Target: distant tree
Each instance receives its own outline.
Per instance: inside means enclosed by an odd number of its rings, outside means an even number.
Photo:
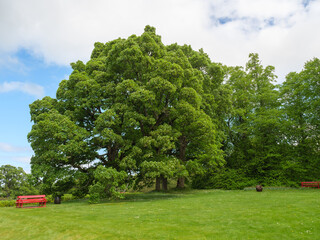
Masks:
[[[5,197],[12,197],[12,198],[18,195],[33,194],[37,194],[38,190],[33,186],[32,182],[33,180],[31,175],[25,173],[23,169],[20,167],[17,168],[13,166],[9,165],[2,165],[0,168],[0,195],[4,196]]]
[[[320,154],[319,148],[320,144],[320,84],[320,61],[317,57],[305,63],[303,71],[298,73],[294,72],[287,74],[285,82],[281,85],[274,85],[275,78],[273,66],[262,67],[257,54],[250,54],[245,69],[241,67],[229,67],[225,69],[225,85],[219,86],[226,93],[231,89],[231,107],[229,111],[224,111],[222,115],[226,121],[226,129],[220,121],[220,128],[224,129],[226,137],[223,141],[223,148],[227,164],[221,169],[205,171],[205,174],[196,176],[192,186],[201,188],[208,187],[231,189],[241,189],[246,186],[250,186],[262,183],[268,185],[280,185],[297,186],[302,181],[314,181],[319,178],[320,170],[319,164]],[[224,109],[228,109],[228,100],[225,96],[225,101],[220,102],[219,106],[225,106]]]
[[[319,162],[320,156],[320,83],[320,59],[315,58],[305,63],[304,68],[300,73],[292,72],[287,75],[286,80],[281,87],[281,96],[283,112],[283,118],[286,120],[284,125],[283,132],[285,137],[284,141],[287,147],[285,150],[285,161],[283,165],[287,177],[296,181],[316,180],[319,178],[320,170]]]
[[[263,181],[269,178],[273,178],[280,173],[279,167],[280,153],[279,145],[280,141],[281,114],[279,109],[280,105],[279,100],[279,94],[274,84],[275,78],[273,66],[263,67],[260,62],[258,54],[250,54],[248,64],[247,62],[245,71],[239,67],[233,68],[229,71],[230,76],[227,82],[231,87],[233,91],[232,96],[233,109],[231,114],[227,121],[229,128],[229,147],[227,159],[228,165],[232,168],[240,168],[244,170],[248,176],[259,179]]]

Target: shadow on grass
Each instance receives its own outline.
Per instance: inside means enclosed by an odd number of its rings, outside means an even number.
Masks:
[[[179,194],[164,192],[151,192],[147,193],[129,193],[125,194],[125,198],[119,201],[123,202],[130,201],[130,202],[135,201],[144,201],[163,200],[171,199],[175,198],[180,197]]]
[[[123,199],[105,199],[101,200],[98,204],[109,203],[115,203],[136,202],[147,202],[152,201],[165,200],[177,198],[182,196],[181,192],[159,192],[151,191],[153,192],[143,193],[139,192],[129,193],[125,193]],[[74,200],[62,201],[61,204],[62,205],[87,204],[89,205],[89,199],[76,199]],[[60,204],[48,203],[50,205],[58,205]]]

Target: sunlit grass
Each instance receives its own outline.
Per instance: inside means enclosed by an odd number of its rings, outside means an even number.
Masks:
[[[0,239],[320,239],[320,190],[267,190],[260,193],[253,191],[228,191],[210,190],[170,193],[128,194],[127,200],[106,202],[99,204],[91,205],[84,201],[65,202],[60,205],[49,204],[46,208],[18,209],[14,208],[0,208]]]

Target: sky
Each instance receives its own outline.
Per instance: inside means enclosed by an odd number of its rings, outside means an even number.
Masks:
[[[165,44],[177,43],[190,45],[196,50],[202,48],[214,62],[220,62],[229,66],[245,66],[249,53],[254,52],[259,54],[261,62],[264,66],[271,65],[275,67],[275,73],[278,77],[278,83],[282,83],[289,72],[301,71],[305,62],[315,57],[320,58],[320,0],[93,0],[0,0],[0,166],[7,164],[23,168],[26,172],[30,172],[30,158],[34,154],[26,137],[32,126],[29,111],[29,104],[46,96],[54,97],[60,81],[68,78],[71,72],[70,63],[79,60],[88,61],[95,41],[106,42],[119,38],[126,38],[132,34],[141,35],[146,25],[154,26]]]

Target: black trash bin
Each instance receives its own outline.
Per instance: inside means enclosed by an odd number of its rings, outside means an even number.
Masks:
[[[54,198],[54,204],[61,204],[61,197],[57,196]]]

